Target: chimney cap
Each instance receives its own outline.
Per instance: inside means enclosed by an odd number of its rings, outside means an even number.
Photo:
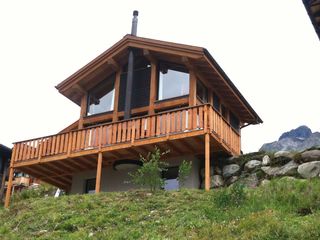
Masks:
[[[133,11],[133,16],[138,16],[138,11],[136,10]]]

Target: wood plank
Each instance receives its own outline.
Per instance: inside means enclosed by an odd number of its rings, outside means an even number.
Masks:
[[[207,132],[205,135],[205,190],[208,191],[210,190],[210,136]]]
[[[159,136],[161,132],[161,116],[159,115],[157,116],[156,117],[156,135]]]
[[[190,130],[192,129],[192,113],[193,113],[192,109],[188,109],[187,114],[188,112],[188,125],[187,129]]]
[[[112,142],[112,136],[113,126],[111,125],[110,124],[107,128],[107,143],[109,146]]]
[[[58,154],[59,152],[60,147],[61,135],[59,135],[61,134],[57,135],[56,142],[55,150],[55,154]]]
[[[99,152],[98,157],[97,167],[96,178],[95,193],[99,193],[101,188],[101,180],[102,166],[103,156],[101,152]]]
[[[116,143],[117,139],[117,124],[116,123],[112,125],[112,144]]]
[[[10,166],[9,176],[7,188],[6,194],[4,207],[7,208],[9,207],[10,203],[11,194],[12,188],[13,178],[14,172],[14,168]]]
[[[154,104],[156,100],[157,92],[157,65],[156,61],[152,61],[151,64],[151,68],[150,85],[150,92],[149,105],[148,114],[151,115],[155,113]]]
[[[175,122],[175,118],[176,112],[173,112],[169,115],[171,115],[170,126],[170,131],[171,133],[175,133],[176,132],[175,125],[176,125]]]
[[[126,141],[127,127],[127,122],[123,122],[122,125],[122,135],[121,142],[125,142]]]
[[[81,97],[80,112],[80,117],[78,123],[78,129],[82,129],[83,128],[84,120],[85,115],[86,117],[87,110],[87,106],[88,94],[86,93]]]
[[[121,125],[123,124],[119,123],[117,125],[117,143],[121,142],[121,138],[122,134],[121,136],[122,129],[122,126]]]
[[[80,150],[81,142],[81,135],[82,131],[77,131],[77,135],[76,139],[77,137],[76,144],[76,150]]]
[[[145,125],[146,121],[145,123],[146,119],[144,118],[142,118],[141,121],[141,131],[140,138],[144,138],[145,136]]]
[[[192,111],[192,129],[197,129],[198,125],[197,118],[198,118],[197,109],[198,108],[193,108]]]
[[[157,117],[153,116],[151,118],[150,129],[151,127],[150,136],[153,137],[154,137],[156,132],[156,118]]]
[[[136,121],[135,119],[135,126],[136,132],[135,139],[140,139],[140,134],[141,130],[140,123],[141,119],[137,119]]]
[[[198,120],[199,124],[198,127],[200,128],[204,128],[204,117],[203,115],[204,111],[203,113],[204,108],[203,106],[198,108],[199,113],[198,117],[199,121]]]
[[[182,131],[185,131],[187,124],[186,120],[187,118],[186,114],[187,116],[187,112],[188,111],[184,110],[182,112]]]
[[[56,138],[56,136],[55,134],[52,138],[51,136],[52,140],[50,150],[50,155],[54,155],[55,153]]]
[[[114,107],[112,117],[112,121],[114,122],[118,120],[118,108],[119,98],[120,84],[121,70],[118,70],[116,73],[116,75],[114,87],[115,90],[114,95]]]
[[[132,127],[132,123],[134,122],[130,121],[129,120],[127,127],[127,132],[126,141],[130,141],[131,139]]]
[[[196,76],[193,70],[189,70],[189,106],[195,106],[196,104],[197,99],[196,96],[196,80],[197,82]]]

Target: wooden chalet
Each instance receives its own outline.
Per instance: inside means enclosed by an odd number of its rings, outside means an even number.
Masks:
[[[115,165],[137,160],[140,154],[146,154],[154,149],[155,144],[162,150],[171,149],[167,159],[174,168],[184,159],[194,161],[189,187],[199,188],[200,184],[199,176],[200,168],[205,168],[205,189],[210,190],[210,165],[216,164],[219,156],[239,155],[241,151],[241,128],[250,124],[258,124],[263,122],[207,50],[199,47],[139,37],[132,35],[125,35],[122,39],[85,66],[56,86],[59,92],[80,107],[80,119],[57,134],[14,143],[9,181],[11,181],[15,169],[29,174],[71,193],[77,193],[126,190],[135,186],[122,184],[128,172],[116,169]],[[6,200],[6,206],[9,206],[10,188]]]

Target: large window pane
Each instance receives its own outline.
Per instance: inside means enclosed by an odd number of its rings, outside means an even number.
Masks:
[[[177,97],[189,94],[189,75],[188,73],[172,69],[168,69],[162,68],[159,73],[159,81],[158,96],[158,100],[168,99],[170,98]]]
[[[105,80],[100,83],[90,91],[89,90],[87,115],[91,115],[96,114],[112,111],[114,106],[114,87],[115,75],[112,75]]]

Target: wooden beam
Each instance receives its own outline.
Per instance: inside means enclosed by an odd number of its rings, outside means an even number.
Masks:
[[[189,70],[189,106],[195,106],[197,102],[196,93],[196,80],[197,82],[196,76],[194,70]]]
[[[156,60],[149,50],[147,49],[143,49],[143,54],[152,64],[152,62],[156,62]]]
[[[86,93],[82,96],[81,101],[80,117],[78,123],[78,129],[82,129],[83,128],[84,118],[86,116],[87,108],[87,104],[88,94]]]
[[[154,105],[156,100],[157,92],[157,65],[156,61],[151,61],[151,71],[150,88],[150,93],[149,104],[149,108],[148,112],[150,116],[151,115],[155,113],[154,109]]]
[[[208,191],[210,190],[210,137],[209,133],[206,133],[205,136],[205,190]]]
[[[118,63],[118,62],[115,61],[114,58],[110,58],[107,62],[112,67],[114,71],[118,71],[122,68],[121,67]]]
[[[97,171],[96,176],[96,180],[95,193],[99,193],[101,189],[101,178],[102,166],[103,156],[101,152],[98,153]]]
[[[11,165],[10,167],[9,178],[6,194],[5,203],[4,207],[7,208],[9,207],[10,203],[11,194],[12,186],[13,179],[14,169]]]
[[[118,121],[118,110],[119,98],[120,84],[121,72],[120,70],[116,72],[116,75],[114,87],[115,91],[114,96],[114,107],[113,111],[112,120],[113,122]]]

